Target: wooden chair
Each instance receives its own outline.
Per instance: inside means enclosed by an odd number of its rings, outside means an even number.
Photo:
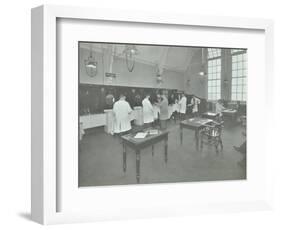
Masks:
[[[216,152],[218,155],[219,151],[219,145],[222,152],[223,148],[223,145],[221,137],[222,133],[223,122],[219,122],[213,121],[212,122],[205,125],[204,126],[200,132],[200,148],[201,152],[203,150],[203,146],[204,144],[208,145],[212,145],[215,146]]]

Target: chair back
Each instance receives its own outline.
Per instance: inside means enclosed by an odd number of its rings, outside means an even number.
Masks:
[[[213,122],[209,123],[205,125],[204,126],[204,127],[201,132],[203,132],[201,133],[210,137],[220,137],[222,132],[222,129],[223,125],[222,127],[223,122]]]

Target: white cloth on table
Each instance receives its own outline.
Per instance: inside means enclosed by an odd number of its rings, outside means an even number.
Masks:
[[[152,123],[154,120],[154,111],[151,103],[148,98],[146,98],[142,101],[143,111],[143,122],[146,123]]]
[[[187,99],[184,95],[180,100],[178,104],[179,104],[179,112],[185,114],[186,113],[186,109]]]
[[[115,115],[114,128],[114,133],[118,133],[127,131],[131,129],[130,116],[130,112],[131,114],[132,110],[128,102],[124,100],[118,100],[118,101],[114,103],[113,109],[114,117]]]

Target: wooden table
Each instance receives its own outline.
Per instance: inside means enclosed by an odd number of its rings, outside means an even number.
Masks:
[[[226,109],[222,111],[222,113],[224,116],[225,117],[230,117],[231,119],[231,121],[235,121],[237,117],[237,110],[233,109]]]
[[[202,118],[213,119],[213,120],[217,120],[218,116],[219,118],[219,113],[209,112],[204,113],[202,114]]]
[[[147,147],[151,146],[152,148],[152,155],[154,155],[154,144],[158,143],[159,142],[164,141],[164,153],[165,163],[167,163],[168,159],[168,131],[164,131],[158,130],[158,134],[151,135],[149,134],[144,138],[135,138],[133,137],[137,134],[136,133],[132,134],[128,134],[121,137],[123,146],[123,171],[126,172],[126,164],[127,146],[128,146],[134,150],[135,150],[136,154],[136,175],[137,183],[141,182],[140,181],[140,160],[141,156],[140,154],[141,150]],[[148,130],[143,131],[144,132]]]
[[[213,120],[205,118],[190,118],[192,119],[185,120],[181,122],[180,123],[180,142],[182,146],[183,138],[183,128],[190,129],[190,130],[194,130],[195,132],[196,150],[199,150],[199,132],[204,126],[205,125],[212,122]]]

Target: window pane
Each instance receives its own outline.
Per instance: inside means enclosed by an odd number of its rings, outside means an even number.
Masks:
[[[242,62],[238,62],[238,69],[242,69]]]
[[[213,58],[210,60],[208,60],[208,99],[211,100],[215,100],[220,96],[221,80],[221,57],[220,59],[221,53],[221,49],[215,49],[212,48],[208,49],[208,58]]]
[[[243,76],[243,72],[242,69],[238,69],[238,74],[239,78],[241,76]]]
[[[238,78],[237,81],[238,84],[241,85],[243,84],[243,78]]]
[[[221,79],[221,73],[220,72],[216,74],[216,79]]]
[[[236,100],[240,100],[238,101],[242,100],[242,95],[241,94],[237,94]]]
[[[242,85],[238,85],[237,88],[237,92],[241,93],[242,91],[243,86]]]
[[[216,71],[220,73],[221,71],[221,66],[219,66],[221,65],[217,66]]]
[[[232,56],[232,77],[231,96],[232,100],[246,100],[247,82],[247,57],[246,50],[240,49],[233,49],[231,50]]]

